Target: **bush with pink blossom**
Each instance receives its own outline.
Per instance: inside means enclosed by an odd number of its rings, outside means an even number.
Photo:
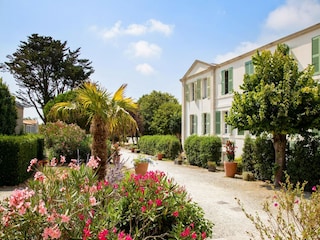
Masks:
[[[65,160],[62,156],[60,160],[53,159],[49,166],[38,169],[34,167],[37,163],[36,159],[31,160],[31,167],[27,170],[35,170],[33,179],[29,181],[26,188],[15,190],[10,197],[0,202],[0,239],[96,239],[101,240],[160,239],[204,239],[211,236],[213,224],[204,218],[203,210],[189,199],[185,190],[177,185],[162,172],[150,172],[144,176],[131,175],[127,173],[125,177],[121,179],[123,169],[119,168],[109,172],[116,176],[107,178],[115,181],[98,181],[96,175],[97,159],[91,158],[87,164],[78,165],[75,160],[70,162],[69,167],[62,167]]]

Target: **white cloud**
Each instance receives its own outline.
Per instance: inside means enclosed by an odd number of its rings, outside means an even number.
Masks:
[[[174,25],[168,25],[154,19],[149,19],[146,23],[142,24],[138,24],[134,23],[129,25],[125,27],[122,27],[122,23],[121,21],[117,21],[111,28],[105,29],[99,29],[97,26],[91,27],[91,31],[92,30],[100,35],[106,40],[108,40],[116,37],[125,35],[134,36],[139,36],[143,35],[147,33],[157,32],[163,34],[167,36],[171,34],[173,31]]]
[[[155,72],[153,68],[149,64],[145,63],[137,65],[135,69],[136,69],[136,71],[144,75],[150,75],[154,73]]]
[[[169,35],[173,32],[174,25],[169,25],[163,24],[163,23],[159,21],[154,19],[150,19],[148,22],[149,26],[149,31],[152,32],[159,32],[164,34],[168,36]]]
[[[283,31],[295,31],[309,26],[320,20],[320,4],[318,0],[287,0],[285,4],[276,9],[270,13],[267,19],[265,24],[265,28],[269,30],[278,32]]]
[[[255,42],[243,42],[238,45],[235,49],[225,54],[216,56],[214,60],[217,64],[227,60],[259,47],[269,42],[273,41],[290,34],[303,29],[312,25],[320,21],[320,0],[287,0],[284,4],[273,11],[269,13],[264,25],[263,25],[260,33]]]
[[[139,42],[132,43],[130,44],[129,49],[127,52],[132,55],[136,57],[145,57],[143,58],[157,57],[161,55],[162,50],[159,46],[155,44],[149,43],[146,41],[137,41]]]

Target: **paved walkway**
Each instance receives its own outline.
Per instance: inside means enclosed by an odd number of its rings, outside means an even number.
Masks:
[[[239,198],[244,205],[246,210],[250,213],[258,212],[262,219],[267,219],[266,215],[262,210],[262,204],[267,196],[273,196],[273,192],[268,185],[260,181],[248,182],[243,180],[239,177],[233,178],[228,178],[224,176],[224,172],[209,172],[205,169],[192,166],[182,165],[176,165],[171,161],[163,161],[155,160],[153,165],[149,165],[149,170],[159,170],[165,172],[169,177],[173,177],[178,184],[185,187],[187,191],[194,201],[198,203],[204,210],[206,218],[210,219],[215,225],[213,229],[213,239],[218,240],[243,240],[250,239],[246,233],[246,231],[257,234],[253,225],[246,217],[239,207],[235,198]],[[122,160],[126,160],[126,167],[133,168],[132,159],[138,155],[127,150],[122,150]],[[14,187],[2,187],[0,190],[0,200],[10,195]]]

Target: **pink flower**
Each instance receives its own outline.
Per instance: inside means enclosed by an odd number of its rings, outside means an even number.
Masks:
[[[83,229],[83,238],[81,239],[86,240],[89,236],[90,238],[91,234],[90,230],[86,227]]]
[[[208,236],[206,236],[206,232],[202,232],[201,236],[203,240],[204,239]]]
[[[45,206],[45,204],[43,200],[40,200],[38,207],[38,212],[39,210],[40,215],[44,215],[47,214],[47,210]]]
[[[274,204],[274,207],[277,207],[278,205],[278,203],[276,201]]]
[[[87,164],[85,165],[94,169],[98,168],[100,159],[98,158],[96,159],[95,157],[91,156]]]
[[[70,221],[70,217],[66,215],[62,214],[60,215],[61,219],[61,222],[66,223],[68,223]]]
[[[44,232],[42,234],[43,239],[48,239],[50,237],[52,239],[59,239],[61,235],[61,231],[59,230],[58,225],[56,225],[52,228],[48,227],[44,229]]]
[[[194,231],[191,235],[191,236],[192,239],[196,239],[197,237],[197,235]]]
[[[50,162],[50,166],[56,166],[57,164],[57,159],[56,158],[52,158],[52,160]]]
[[[147,206],[142,206],[141,209],[142,212],[145,212],[147,208],[145,207]]]
[[[66,162],[65,157],[65,156],[60,155],[60,161],[62,164]]]
[[[34,180],[37,180],[41,182],[44,182],[45,178],[45,175],[41,172],[37,171],[34,176]]]
[[[35,158],[31,160],[30,163],[30,164],[27,169],[27,172],[30,172],[32,170],[32,166],[38,163],[36,162],[39,161]]]
[[[312,191],[316,191],[317,190],[316,186],[313,186],[312,189]]]
[[[188,227],[180,234],[182,238],[183,237],[186,237],[190,235],[190,228]]]
[[[125,236],[125,234],[122,230],[118,235],[118,239],[123,239]]]
[[[96,205],[96,198],[95,197],[91,197],[90,196],[89,201],[91,205],[92,206]]]
[[[178,211],[174,211],[176,212],[172,212],[174,213],[172,214],[174,217],[178,217],[179,216],[179,212]]]
[[[102,230],[98,235],[98,240],[107,240],[106,236],[107,236],[109,231],[106,229]]]
[[[162,204],[162,200],[160,199],[156,199],[156,204],[157,206],[161,206]]]
[[[153,201],[150,199],[148,202],[149,207],[150,206],[153,205]]]

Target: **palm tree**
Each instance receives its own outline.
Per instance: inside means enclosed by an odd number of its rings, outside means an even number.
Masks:
[[[95,83],[87,82],[83,86],[76,90],[77,96],[75,101],[57,103],[52,107],[51,111],[56,114],[60,112],[67,114],[77,109],[78,111],[83,112],[88,116],[88,120],[90,123],[90,131],[93,137],[92,147],[91,152],[92,156],[100,159],[100,166],[98,172],[99,180],[105,179],[107,161],[108,157],[107,150],[107,137],[122,128],[130,130],[137,129],[137,125],[136,122],[129,112],[135,112],[137,109],[137,105],[132,98],[125,97],[125,92],[126,84],[121,85],[119,89],[114,93],[113,97],[105,90],[100,87]]]

